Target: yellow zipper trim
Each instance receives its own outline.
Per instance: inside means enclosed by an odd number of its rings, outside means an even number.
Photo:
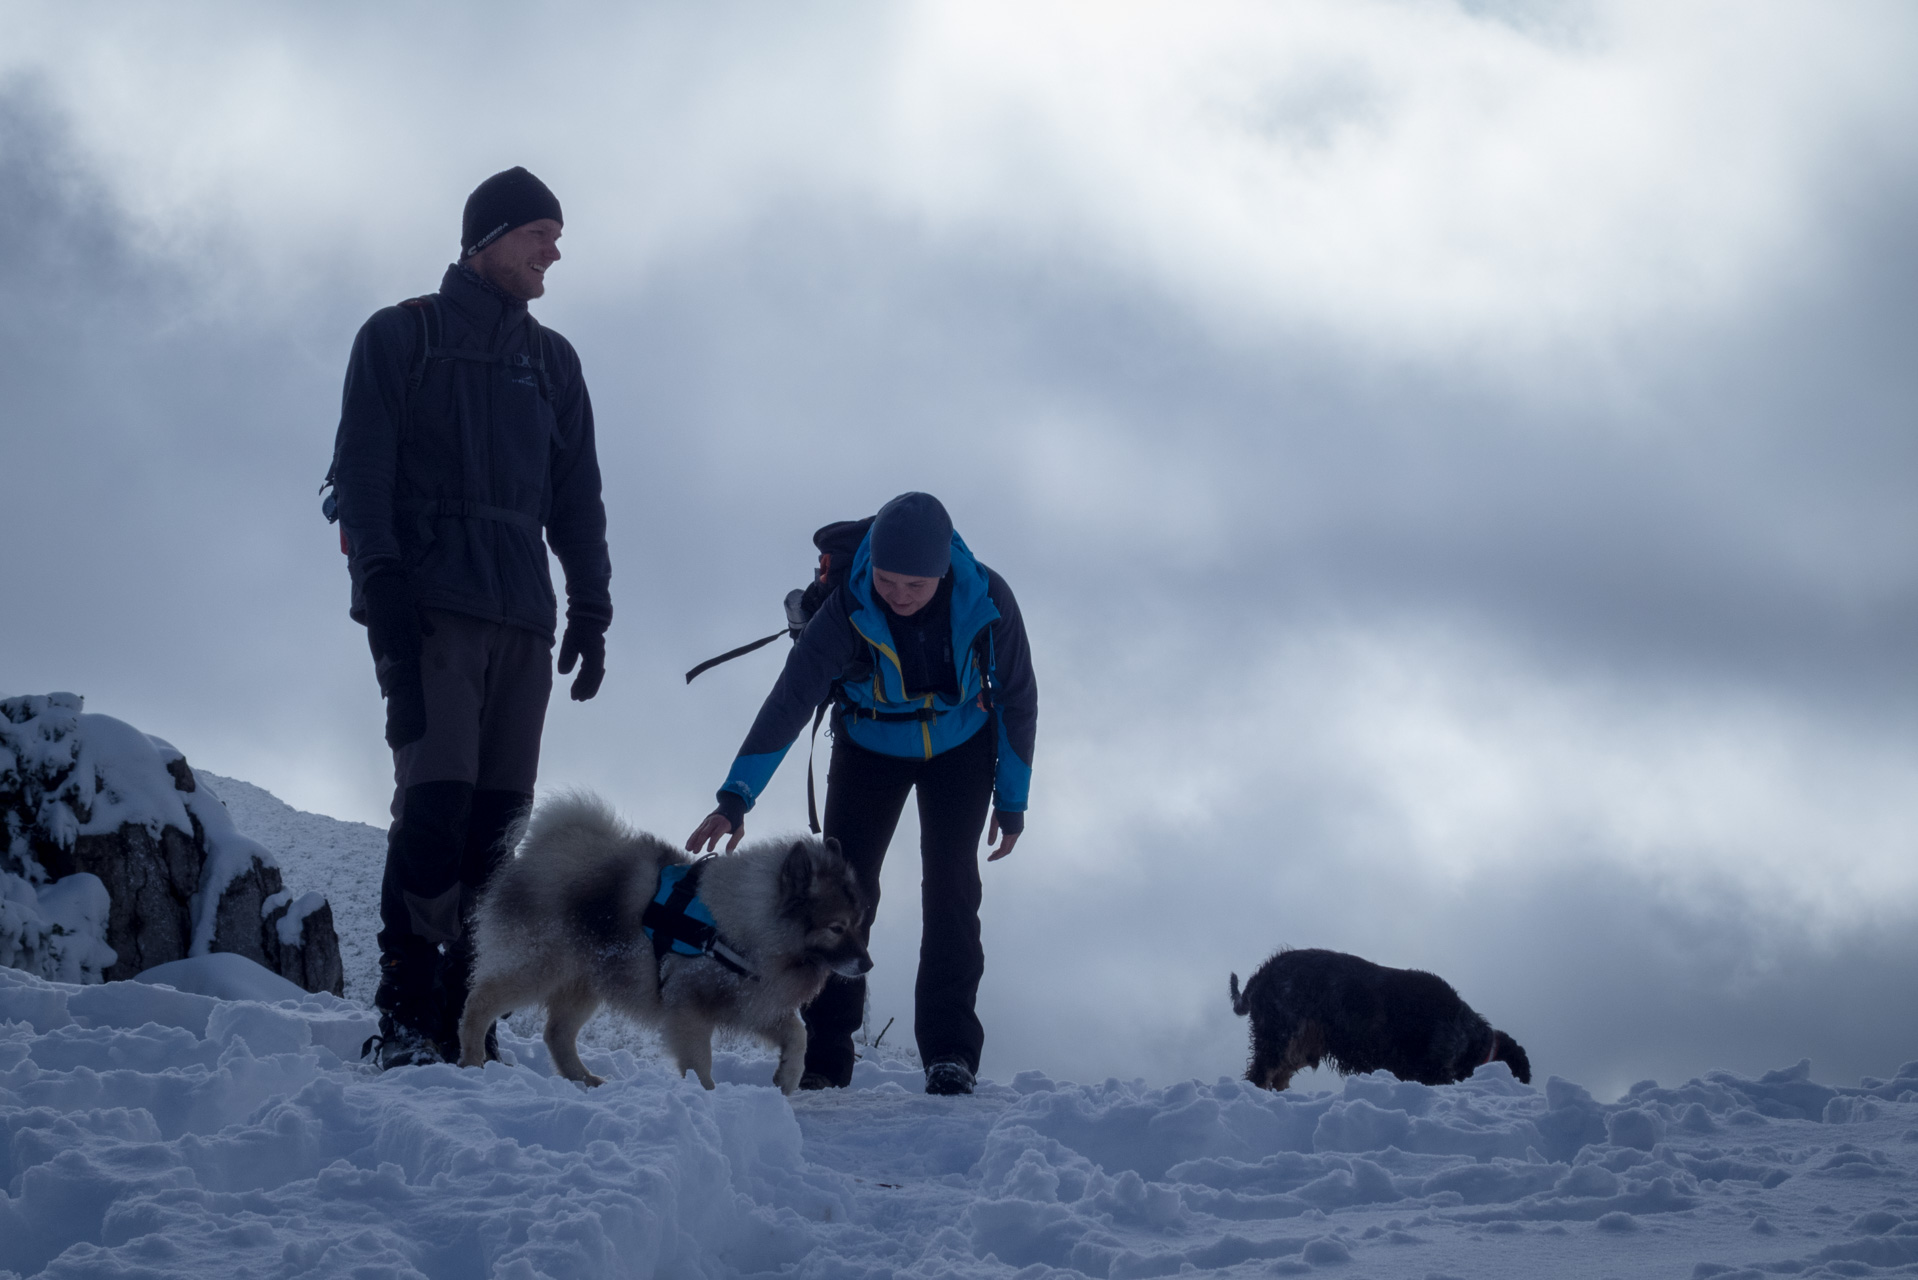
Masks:
[[[901,691],[904,696],[903,668],[896,653],[889,647],[870,638],[849,618],[855,633],[890,660],[898,674]],[[930,721],[921,721],[922,742],[925,759],[931,759],[933,754],[929,725]],[[875,672],[875,704],[885,702],[883,685]],[[929,709],[932,705],[935,695],[924,695],[922,706]]]
[[[891,661],[899,675],[899,682],[903,698],[904,693],[903,676],[903,669],[897,654],[889,647],[871,639],[858,626],[856,622],[848,619],[856,633],[871,646],[880,652]]]

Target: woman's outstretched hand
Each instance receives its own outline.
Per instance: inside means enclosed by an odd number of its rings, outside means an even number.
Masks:
[[[743,822],[735,829],[723,812],[716,810],[707,816],[686,841],[685,848],[691,852],[711,852],[716,848],[719,840],[731,833],[726,849],[729,853],[737,848],[744,834]]]
[[[996,861],[1011,853],[1021,833],[1008,830],[1003,832],[1003,841],[998,812],[995,808],[989,826],[987,842],[989,850],[993,844],[998,843],[997,850],[989,853],[987,861]]]

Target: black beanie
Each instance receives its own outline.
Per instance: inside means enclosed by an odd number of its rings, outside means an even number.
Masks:
[[[876,569],[911,577],[943,578],[949,567],[953,526],[946,510],[936,497],[922,492],[908,492],[893,499],[883,506],[875,518],[870,534],[872,563]]]
[[[462,257],[470,256],[506,232],[529,222],[549,218],[563,224],[560,204],[549,188],[525,168],[517,166],[491,176],[474,189],[465,204],[461,239]]]

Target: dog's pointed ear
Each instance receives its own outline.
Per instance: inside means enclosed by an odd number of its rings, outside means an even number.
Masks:
[[[780,886],[782,895],[789,903],[803,901],[811,892],[813,873],[811,854],[804,841],[795,841],[783,861],[780,874]]]
[[[823,846],[828,853],[843,860],[844,856],[842,844],[835,837],[824,837]]]

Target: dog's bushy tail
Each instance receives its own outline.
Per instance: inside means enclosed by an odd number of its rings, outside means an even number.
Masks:
[[[568,790],[543,800],[528,813],[522,814],[510,837],[514,849],[528,838],[543,842],[566,830],[584,830],[594,835],[616,840],[631,839],[633,834],[607,802],[595,794],[584,790]]]
[[[1249,1002],[1241,991],[1236,973],[1230,975],[1229,987],[1234,1013],[1239,1016],[1246,1016],[1249,1012]]]
[[[503,852],[502,856],[509,858],[516,856],[527,836],[531,824],[534,806],[529,804],[515,813],[507,827],[499,838],[497,849]]]

